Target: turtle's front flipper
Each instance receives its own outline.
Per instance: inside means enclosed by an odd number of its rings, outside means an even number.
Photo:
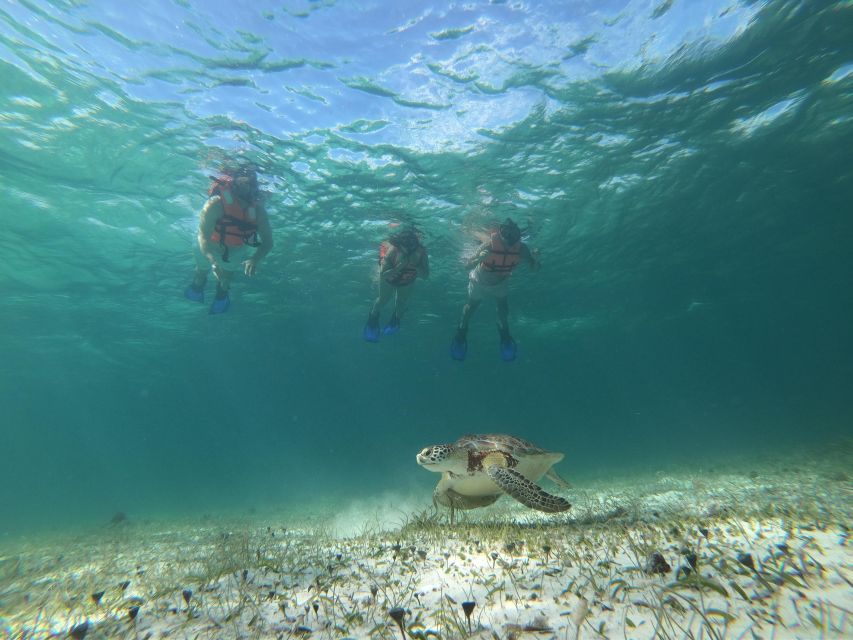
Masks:
[[[519,502],[533,509],[550,513],[567,511],[572,506],[565,499],[548,493],[516,471],[508,468],[493,465],[487,468],[487,472],[490,478],[506,493]]]

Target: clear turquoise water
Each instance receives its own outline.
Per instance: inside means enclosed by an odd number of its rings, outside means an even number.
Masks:
[[[571,479],[683,463],[700,467],[714,456],[835,442],[853,432],[853,253],[853,4],[846,2],[627,1],[565,2],[168,2],[120,3],[24,0],[0,3],[0,179],[5,201],[0,248],[0,408],[0,532],[107,520],[118,510],[133,518],[335,500],[392,491],[429,493],[435,478],[413,462],[419,448],[473,431],[508,431],[568,454],[560,472]],[[181,296],[192,272],[191,243],[211,171],[238,155],[261,165],[277,245],[255,280],[238,279],[230,313],[215,318]],[[493,309],[485,304],[473,320],[466,363],[451,362],[447,348],[465,296],[464,256],[476,243],[475,233],[505,215],[510,202],[544,261],[541,272],[513,275],[510,319],[521,357],[510,365],[499,361]],[[400,218],[420,225],[431,253],[432,279],[419,283],[401,333],[374,346],[361,341],[361,328],[373,295],[377,243]]]

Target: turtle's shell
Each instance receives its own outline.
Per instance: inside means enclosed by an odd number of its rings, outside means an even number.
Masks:
[[[453,446],[467,451],[467,473],[444,473],[436,489],[437,495],[449,490],[471,497],[478,496],[500,495],[502,492],[489,477],[487,472],[488,466],[497,466],[511,469],[519,473],[532,482],[536,482],[555,464],[564,458],[563,454],[546,450],[520,438],[503,434],[468,434],[456,441]]]
[[[527,456],[553,453],[535,445],[527,440],[506,434],[466,434],[458,439],[454,444],[455,447],[465,448],[471,451],[491,451],[496,450],[505,452],[516,458]]]

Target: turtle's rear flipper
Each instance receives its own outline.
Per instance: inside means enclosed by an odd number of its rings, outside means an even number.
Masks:
[[[489,477],[506,493],[522,504],[533,509],[550,513],[566,511],[571,507],[570,503],[558,496],[551,495],[516,471],[508,468],[496,466],[490,466],[487,470]]]
[[[558,486],[564,489],[568,489],[572,488],[571,484],[563,478],[552,468],[546,472],[545,476],[552,482]]]

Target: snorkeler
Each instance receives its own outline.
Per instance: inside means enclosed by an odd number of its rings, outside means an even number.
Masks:
[[[271,251],[273,243],[268,216],[261,202],[256,173],[253,168],[243,168],[224,172],[214,179],[208,194],[209,198],[202,209],[195,248],[196,271],[193,280],[184,293],[188,299],[198,302],[204,302],[204,289],[209,269],[213,271],[218,283],[215,296],[208,313],[217,314],[226,312],[230,305],[229,290],[234,273],[241,270],[248,276],[255,276],[259,261]],[[256,248],[249,256],[249,247]]]
[[[363,331],[363,338],[369,342],[378,342],[380,334],[380,325],[379,318],[381,309],[393,294],[395,298],[394,310],[387,324],[381,332],[385,335],[392,335],[400,329],[400,320],[405,310],[407,301],[411,294],[415,280],[419,277],[429,278],[429,262],[426,248],[421,244],[418,233],[412,228],[406,228],[390,236],[380,245],[379,266],[379,295],[373,304]]]
[[[533,270],[538,270],[541,265],[538,259],[538,250],[531,251],[521,239],[521,229],[508,217],[466,264],[466,269],[470,269],[467,301],[463,308],[461,319],[451,343],[450,352],[453,359],[460,361],[465,359],[467,352],[467,334],[470,318],[477,309],[485,296],[493,296],[496,301],[501,358],[505,361],[513,361],[517,353],[517,345],[509,333],[508,320],[508,280],[514,268],[523,261]]]

